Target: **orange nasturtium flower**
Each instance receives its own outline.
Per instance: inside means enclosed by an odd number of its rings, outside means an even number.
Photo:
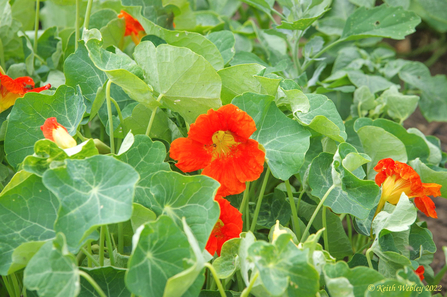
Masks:
[[[40,128],[43,133],[45,138],[50,140],[56,143],[60,148],[65,149],[77,146],[77,144],[74,138],[68,134],[67,129],[62,125],[58,123],[55,117],[47,118],[45,122]]]
[[[215,201],[219,202],[220,210],[220,214],[219,218],[212,231],[205,248],[212,256],[217,252],[218,256],[220,256],[222,245],[228,240],[234,238],[238,238],[242,231],[243,223],[242,218],[242,214],[236,208],[231,205],[229,201],[225,199],[220,196],[216,196]]]
[[[146,34],[143,27],[142,26],[138,21],[125,11],[121,10],[120,14],[118,14],[119,19],[120,18],[124,18],[125,22],[125,32],[124,36],[131,36],[131,37],[133,41],[137,46],[139,44],[141,40]]]
[[[175,165],[184,172],[190,172],[203,169],[202,174],[217,180],[220,184],[217,194],[224,197],[229,195],[238,194],[245,190],[245,182],[258,179],[263,171],[265,153],[260,149],[257,141],[249,138],[256,129],[254,120],[246,113],[234,105],[230,104],[221,107],[216,111],[211,109],[205,114],[199,116],[194,124],[191,124],[187,138],[178,138],[172,142],[169,156],[179,162]]]
[[[437,218],[437,214],[435,210],[435,204],[428,196],[432,196],[436,197],[441,195],[440,191],[441,185],[434,183],[422,183],[418,174],[413,168],[406,164],[394,160],[390,158],[386,158],[379,161],[377,165],[373,169],[378,172],[375,178],[376,184],[383,187],[380,201],[377,209],[376,214],[381,210],[386,202],[396,205],[398,202],[403,191],[409,198],[414,198],[414,200],[416,207],[429,217]]]
[[[424,280],[424,274],[425,270],[424,266],[421,265],[414,271],[416,275],[420,278],[421,281]]]
[[[31,92],[40,92],[44,90],[48,90],[52,86],[49,84],[39,88],[34,88],[35,84],[31,77],[21,77],[13,79],[6,75],[0,74],[0,112],[4,111],[13,105],[18,98],[23,97],[26,93]]]

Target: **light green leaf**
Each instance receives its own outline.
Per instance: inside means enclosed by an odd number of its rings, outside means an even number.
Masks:
[[[396,39],[404,39],[405,36],[415,32],[415,26],[419,24],[421,20],[415,13],[406,11],[401,7],[389,7],[385,5],[382,5],[371,9],[361,7],[348,17],[342,34],[341,39],[346,40],[352,40],[370,37],[384,37]]]
[[[419,97],[414,95],[404,95],[400,93],[395,85],[392,86],[381,95],[382,100],[383,100],[387,107],[387,112],[390,117],[397,120],[401,123],[409,117],[415,110],[418,105]]]
[[[7,155],[8,162],[14,167],[21,163],[26,156],[33,154],[34,143],[38,140],[44,138],[40,126],[44,124],[45,120],[50,117],[56,117],[58,122],[65,127],[70,135],[74,135],[86,109],[80,91],[76,94],[73,88],[62,85],[56,91],[53,95],[47,95],[31,92],[27,93],[24,97],[17,100],[9,117],[9,124],[6,132],[5,141],[5,151]]]
[[[366,115],[368,111],[374,108],[376,104],[375,102],[375,98],[374,94],[371,93],[368,86],[360,86],[354,93],[354,101],[352,106],[351,104],[351,113],[360,117],[362,117]],[[360,115],[359,113],[360,110]]]
[[[110,46],[117,46],[121,44],[124,36],[125,30],[125,22],[124,20],[120,18],[121,19],[114,19],[109,22],[105,27],[100,28],[100,32],[102,37],[103,43],[103,47],[106,48]]]
[[[352,3],[358,6],[363,7],[369,8],[373,8],[375,5],[376,0],[348,0]]]
[[[325,265],[324,270],[324,274],[326,282],[336,280],[340,279],[339,278],[347,280],[352,289],[353,296],[358,297],[363,297],[368,289],[368,286],[373,283],[380,281],[384,279],[382,275],[375,270],[365,267],[360,266],[350,269],[346,263],[347,262],[338,262],[334,264],[329,264]],[[342,288],[336,288],[329,286],[329,293],[333,296],[342,296],[344,295],[339,295]]]
[[[320,94],[306,94],[309,100],[310,105],[310,109],[307,113],[301,112],[294,113],[295,118],[301,123],[326,136],[338,142],[344,142],[347,136],[343,122],[333,102],[325,96]]]
[[[40,296],[69,297],[73,297],[77,296],[80,290],[80,282],[76,260],[74,256],[68,252],[65,240],[65,236],[59,233],[55,239],[44,244],[28,264],[24,272],[24,284],[28,290],[36,290]]]
[[[198,115],[205,113],[211,108],[217,108],[221,106],[220,93],[222,83],[220,78],[212,66],[202,57],[188,49],[176,47],[164,44],[156,47],[150,42],[142,42],[135,49],[134,55],[137,62],[142,68],[147,81],[162,98],[163,105],[181,114],[187,122],[193,123]]]
[[[158,105],[155,98],[153,96],[153,88],[142,80],[143,74],[141,67],[136,64],[130,57],[116,49],[116,53],[109,52],[101,47],[101,41],[94,39],[90,39],[86,45],[90,59],[91,59],[97,68],[106,73],[106,74],[110,80],[119,86],[133,99],[148,106],[153,107]]]
[[[232,276],[240,266],[240,259],[238,255],[241,238],[234,238],[229,240],[228,240],[223,244],[220,257],[214,260],[212,265],[215,269],[217,274],[220,279],[226,279]]]
[[[114,297],[130,297],[131,293],[127,289],[125,285],[124,279],[125,273],[128,270],[119,268],[108,266],[110,267],[90,268],[83,267],[82,270],[90,275],[95,281],[107,296]],[[81,290],[78,296],[87,297],[95,297],[99,296],[96,290],[91,286],[89,282],[82,278],[81,281]]]
[[[91,14],[89,22],[89,27],[85,29],[96,29],[100,30],[104,27],[111,21],[115,19],[117,19],[117,12],[111,9],[101,9]]]
[[[253,118],[256,124],[257,129],[251,137],[264,146],[266,153],[266,158],[270,169],[273,175],[279,179],[286,180],[298,172],[304,161],[304,157],[309,147],[309,143],[310,133],[304,128],[296,122],[288,118],[279,110],[274,101],[274,97],[270,96],[251,93],[247,93],[237,97],[233,100],[233,104],[245,111]]]
[[[248,258],[252,256],[249,252],[249,249],[254,242],[256,242],[256,238],[255,237],[251,231],[247,232],[244,232],[240,234],[241,242],[240,240],[239,250],[238,254],[240,258],[240,267],[241,275],[247,287],[250,282],[250,279],[248,274],[250,270],[253,270],[255,266],[254,265]],[[255,277],[252,273],[251,278]]]
[[[127,288],[136,295],[144,297],[158,297],[163,295],[168,279],[183,271],[190,266],[185,260],[191,258],[190,245],[185,235],[170,217],[165,216],[161,216],[154,222],[147,223],[138,229],[133,238],[133,251],[128,263],[128,270],[126,273],[125,280]]]
[[[151,176],[151,180],[147,182],[146,196],[140,197],[138,202],[152,210],[158,215],[168,215],[180,226],[182,217],[185,217],[188,224],[191,228],[195,237],[199,241],[200,248],[204,248],[219,215],[219,207],[214,201],[214,196],[219,184],[212,179],[205,176],[184,176],[175,172],[167,172],[159,171]]]
[[[33,8],[33,4],[36,2],[32,0],[18,0],[13,2],[12,7],[11,5],[12,18],[21,22],[22,26],[22,30],[26,31],[31,30],[33,30],[34,24],[34,22],[35,12]]]
[[[273,0],[241,0],[241,1],[250,5],[264,12],[269,15],[270,15],[272,9],[275,1]]]
[[[148,35],[155,35],[161,38],[171,45],[179,47],[185,47],[196,53],[204,58],[217,70],[222,69],[224,66],[223,58],[215,44],[202,35],[194,32],[176,31],[168,30],[156,25],[147,19],[140,16],[137,10],[132,10],[136,12],[133,14],[140,22]]]
[[[442,158],[442,153],[440,149],[435,144],[431,143],[421,131],[416,128],[409,128],[407,131],[412,134],[414,134],[418,136],[425,141],[425,142],[428,147],[429,151],[429,155],[426,159],[428,163],[436,166],[441,162]]]
[[[399,77],[404,81],[413,86],[414,86],[422,91],[419,106],[425,118],[429,121],[447,121],[447,106],[444,95],[447,91],[447,77],[444,75],[439,75],[431,77],[429,69],[423,64],[419,62],[407,62],[399,72]]]
[[[298,30],[304,30],[311,26],[313,22],[314,22],[318,19],[324,14],[328,11],[328,6],[330,5],[330,1],[324,0],[322,1],[310,2],[310,4],[303,13],[303,14],[298,16],[292,9],[292,13],[288,17],[289,21],[283,21],[277,28],[281,29]]]
[[[318,21],[316,27],[317,30],[327,35],[331,36],[341,36],[342,34],[345,23],[345,19],[335,16],[333,17],[326,17]]]
[[[330,207],[336,213],[349,213],[361,219],[367,217],[373,207],[375,206],[374,201],[380,190],[373,181],[365,181],[360,179],[347,169],[338,161],[334,159],[332,154],[322,153],[313,160],[310,169],[308,176],[309,185],[312,189],[312,195],[321,199],[333,184],[337,185],[329,194],[323,205]],[[346,143],[355,154],[357,153],[353,147]]]
[[[315,268],[308,263],[308,250],[304,251],[298,249],[294,243],[290,240],[291,236],[288,234],[281,234],[273,244],[262,241],[258,241],[252,244],[249,249],[249,256],[254,263],[259,272],[261,281],[265,289],[271,294],[275,296],[283,294],[287,291],[288,296],[295,296],[298,294],[301,296],[314,296],[319,289],[319,276]]]
[[[57,27],[51,27],[44,31],[42,35],[38,39],[37,54],[46,61],[47,65],[50,69],[56,69],[58,66],[60,58],[62,54],[62,44],[61,40],[57,35],[57,31],[58,31]]]
[[[139,179],[138,173],[132,167],[109,156],[100,155],[82,160],[65,160],[66,168],[59,168],[46,171],[43,177],[44,183],[60,200],[61,205],[55,225],[55,229],[67,235],[67,244],[71,247],[75,247],[88,235],[100,225],[122,222],[130,219],[132,211],[132,201],[134,193],[135,185]]]
[[[381,128],[373,126],[364,126],[357,131],[359,137],[365,152],[371,157],[371,162],[367,164],[367,178],[372,180],[377,173],[373,169],[381,159],[388,158],[405,163],[406,163],[408,159],[405,146],[399,138]]]
[[[140,6],[143,8],[132,9],[127,7],[126,9],[133,17],[138,19],[142,23],[138,16],[140,10],[143,17],[151,22],[163,27],[167,27],[172,21],[172,12],[165,8],[164,7],[162,0],[123,0],[121,2],[123,6]],[[148,32],[149,31],[145,28],[147,34],[153,34]]]
[[[358,71],[352,70],[347,72],[349,78],[354,85],[358,87],[367,86],[373,94],[377,93],[377,92],[385,90],[395,85],[384,78],[380,76],[374,75],[369,75],[365,74],[361,71]]]
[[[140,174],[140,179],[136,187],[135,196],[134,201],[148,207],[147,198],[150,192],[151,180],[152,175],[160,171],[170,171],[170,167],[169,164],[164,162],[166,155],[166,148],[160,141],[153,142],[150,138],[145,135],[136,135],[132,147],[124,153],[118,156],[116,158],[130,165]]]
[[[199,292],[203,284],[195,282],[199,275],[203,269],[206,262],[207,262],[202,254],[202,250],[188,225],[184,216],[182,220],[183,227],[189,243],[194,255],[194,262],[192,266],[180,273],[168,279],[163,296],[165,297],[176,296],[183,296],[188,290],[188,289],[192,290],[191,286],[196,286]]]
[[[59,206],[59,202],[55,196],[43,185],[41,178],[24,171],[19,171],[2,192],[0,196],[0,240],[3,244],[0,247],[0,275],[6,275],[22,268],[27,264],[23,259],[19,259],[21,263],[15,263],[13,256],[14,250],[18,248],[22,250],[21,253],[35,253],[41,245],[41,242],[51,239],[55,237],[54,224]],[[31,244],[25,247],[23,246],[28,243]],[[42,216],[43,212],[46,216]]]
[[[196,27],[196,19],[195,15],[191,9],[189,1],[185,0],[161,0],[164,7],[171,5],[176,7],[176,9],[172,9],[175,16],[174,21],[176,25],[176,30],[190,30]]]
[[[222,89],[221,94],[222,104],[227,104],[231,102],[233,98],[243,93],[248,92],[261,93],[261,83],[254,76],[260,73],[265,67],[258,64],[242,64],[225,68],[217,72],[222,80]]]
[[[420,175],[422,182],[427,183],[436,183],[442,185],[441,190],[441,196],[447,199],[447,171],[439,167],[435,166],[427,165],[423,163],[418,158],[409,162],[409,165]]]
[[[133,203],[133,208],[132,212],[131,221],[132,228],[134,232],[142,225],[148,222],[154,221],[156,219],[156,215],[154,212],[138,203]]]
[[[214,43],[220,52],[224,61],[225,65],[229,63],[233,58],[235,54],[235,45],[236,41],[233,33],[230,31],[223,30],[218,32],[213,32],[206,36],[208,39]]]

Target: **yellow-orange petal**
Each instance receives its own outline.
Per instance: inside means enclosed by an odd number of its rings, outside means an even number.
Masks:
[[[0,97],[0,113],[6,110],[10,107],[14,105],[16,100],[22,96],[20,95],[15,93],[9,92],[7,92],[4,96]]]
[[[210,162],[212,156],[208,153],[204,147],[204,145],[196,141],[186,138],[178,138],[171,143],[170,152],[170,157],[175,160],[178,160],[177,167],[184,172],[190,172],[205,168]]]
[[[56,143],[60,148],[65,149],[73,147],[77,145],[77,144],[73,137],[69,135],[67,129],[62,125],[58,123],[56,117],[51,117],[46,119],[45,123],[40,128],[42,131],[45,138],[50,140]]]

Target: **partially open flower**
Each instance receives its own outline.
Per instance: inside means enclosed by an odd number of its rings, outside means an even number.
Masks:
[[[125,11],[121,10],[120,14],[118,14],[119,19],[120,18],[124,18],[125,22],[125,36],[131,36],[132,39],[137,46],[139,44],[141,40],[146,34],[143,27],[142,26],[138,21]]]
[[[229,201],[217,195],[215,199],[219,204],[220,208],[220,214],[219,218],[212,231],[208,241],[206,245],[206,249],[212,256],[217,252],[219,257],[223,244],[228,240],[239,237],[243,227],[242,214],[236,208],[231,205]]]
[[[44,90],[48,90],[52,86],[49,84],[39,88],[34,88],[35,84],[31,77],[21,77],[13,79],[6,75],[0,74],[0,112],[2,112],[14,105],[17,98],[23,97],[26,93],[31,92],[40,92]]]
[[[44,124],[40,127],[43,133],[45,138],[50,140],[56,143],[60,148],[65,149],[77,146],[77,144],[74,138],[68,134],[67,129],[62,125],[58,123],[56,117],[51,117],[46,120]]]
[[[376,211],[376,215],[383,207],[386,201],[396,206],[402,193],[404,193],[410,198],[414,198],[414,200],[416,207],[429,217],[437,218],[436,208],[434,202],[427,196],[432,196],[436,197],[441,195],[440,191],[441,185],[434,183],[422,183],[418,174],[413,168],[406,164],[389,158],[380,160],[374,168],[378,173],[375,178],[376,184],[382,187],[382,193],[379,205]]]
[[[424,266],[421,265],[414,271],[417,276],[419,277],[421,281],[424,280],[424,276],[425,270]]]
[[[188,134],[188,138],[178,138],[171,143],[170,156],[179,162],[175,165],[184,172],[191,172],[204,168],[202,174],[213,178],[221,184],[217,194],[223,196],[238,194],[245,190],[245,182],[257,180],[263,171],[265,152],[260,149],[257,141],[248,138],[257,130],[254,120],[245,112],[234,105],[230,104],[221,107],[216,111],[211,109],[205,114],[199,116],[195,123],[191,125]]]

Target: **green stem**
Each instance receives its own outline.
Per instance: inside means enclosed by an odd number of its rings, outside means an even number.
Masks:
[[[348,232],[349,241],[352,242],[352,230],[351,219],[349,215],[347,217],[346,215],[346,220]]]
[[[115,266],[115,262],[113,252],[113,248],[111,238],[108,227],[106,224],[104,227],[105,232],[105,236],[106,240],[108,253],[110,261],[110,264],[113,266]]]
[[[447,52],[447,46],[443,46],[445,47],[441,47],[436,50],[427,61],[424,62],[424,63],[427,67],[431,67],[437,60]]]
[[[325,229],[323,232],[324,248],[327,251],[329,251],[328,231],[327,228],[327,220],[326,215],[327,207],[323,206],[322,213],[322,224]]]
[[[104,247],[105,233],[104,226],[101,226],[100,231],[100,239],[99,246],[100,244],[99,253],[99,263],[101,267],[104,266]]]
[[[112,97],[111,100],[111,101],[114,105],[117,111],[121,125],[123,126],[123,130],[124,128],[124,119],[122,115],[122,113],[118,104]]]
[[[81,140],[83,143],[86,139],[87,140],[81,133],[80,131],[77,131],[76,134]]]
[[[293,48],[292,51],[292,58],[296,67],[298,76],[302,74],[303,72],[303,70],[300,63],[298,55],[299,51],[299,41],[301,37],[302,31],[297,31],[295,35],[296,37],[295,43]]]
[[[90,275],[85,272],[81,270],[79,270],[79,275],[85,278],[96,291],[99,295],[101,297],[107,297],[106,295],[100,287]]]
[[[447,263],[438,273],[434,278],[433,283],[433,285],[438,285],[442,279],[444,275],[447,271]]]
[[[354,252],[358,253],[362,253],[364,249],[365,249],[369,246],[371,246],[371,241],[368,241],[368,242],[357,250]]]
[[[371,259],[371,253],[373,253],[373,252],[370,247],[366,252],[366,256],[369,268],[374,269]]]
[[[304,63],[302,67],[303,71],[307,69],[315,60],[328,50],[335,46],[344,41],[344,39],[340,39],[336,41],[324,48],[318,53],[314,56],[312,60],[311,60],[306,63]]]
[[[84,135],[88,138],[92,138],[92,137],[91,133],[90,128],[88,123],[82,126],[83,128]]]
[[[146,134],[149,138],[150,137],[150,133],[152,125],[155,118],[156,112],[158,108],[158,106],[156,106],[153,110],[151,115],[150,120],[147,127]],[[163,96],[163,94],[160,94],[157,99],[157,103],[158,101],[159,103]]]
[[[11,278],[15,293],[16,296],[19,297],[21,296],[21,292],[19,283],[17,277],[15,273],[13,273],[10,275],[10,279]]]
[[[79,20],[80,16],[80,0],[76,0],[76,8],[75,31],[75,51],[77,50],[78,46],[78,41],[80,40],[80,36],[79,32],[80,28]]]
[[[213,266],[209,263],[207,262],[203,265],[206,267],[207,267],[212,274],[215,282],[216,283],[221,296],[222,297],[226,297],[226,295],[222,285]]]
[[[9,281],[9,280],[8,276],[2,276],[2,281],[5,286],[7,291],[10,296],[11,297],[15,297],[15,293],[14,289],[11,285]]]
[[[87,258],[89,262],[94,264],[98,267],[100,267],[100,265],[98,261],[92,256],[91,251],[90,252],[83,247],[82,246],[81,250]],[[87,266],[90,267],[92,267],[92,265]]]
[[[243,195],[243,199],[239,208],[239,212],[242,213],[244,213],[247,202],[249,196],[250,186],[250,182],[246,182],[246,188]]]
[[[240,270],[237,270],[236,274],[238,290],[240,293],[244,289],[244,285],[243,287],[244,282],[242,278]]]
[[[327,191],[323,197],[320,201],[317,207],[311,217],[308,223],[301,239],[301,243],[302,242],[307,238],[309,230],[312,224],[320,209],[323,205],[324,201],[326,200],[330,193],[335,187],[335,185],[332,185]]]
[[[118,223],[118,252],[122,254],[123,254],[124,248],[124,226],[122,222],[120,223]]]
[[[295,202],[290,184],[289,180],[286,180],[285,183],[288,195],[289,201],[291,207],[292,215],[292,220],[295,234],[297,235],[297,238],[300,238],[300,229],[298,217],[296,207]]]
[[[40,0],[36,0],[35,18],[34,38],[34,42],[33,47],[34,53],[37,54],[37,47],[38,35],[39,23],[40,5]]]
[[[270,169],[267,165],[267,169],[264,178],[258,198],[256,207],[253,218],[250,230],[252,232],[254,232],[256,227],[257,220],[261,206],[265,190],[268,180],[270,173]]]
[[[92,8],[93,0],[88,0],[87,5],[85,16],[84,25],[84,29],[88,29],[89,25],[89,22]]]
[[[90,241],[87,245],[87,250],[88,254],[92,255],[92,251],[91,244]],[[92,259],[88,258],[88,267],[92,267],[93,266],[92,263],[93,263]],[[98,268],[100,266],[98,262],[98,266],[97,264]]]
[[[106,92],[107,110],[108,114],[109,132],[110,141],[111,153],[114,154],[115,154],[114,132],[113,125],[113,120],[111,104],[110,89],[112,82],[111,80],[108,80],[106,87]]]
[[[259,272],[256,272],[256,273],[251,280],[248,287],[242,291],[242,295],[241,293],[240,297],[248,297],[253,287],[255,282],[259,275]]]

